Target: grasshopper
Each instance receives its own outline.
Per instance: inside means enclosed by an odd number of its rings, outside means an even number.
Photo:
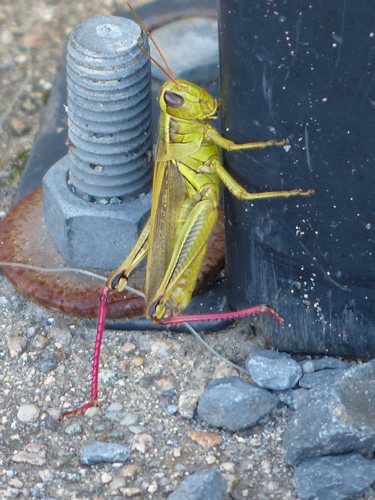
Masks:
[[[287,139],[237,144],[219,134],[209,120],[217,119],[218,101],[200,87],[190,82],[176,78],[152,37],[130,5],[129,6],[160,54],[166,70],[147,54],[169,78],[162,86],[158,100],[160,108],[159,135],[157,143],[152,192],[152,203],[150,216],[133,248],[125,260],[109,277],[102,291],[93,364],[93,376],[90,402],[78,408],[61,414],[60,418],[83,412],[88,408],[98,404],[98,376],[100,349],[105,322],[107,295],[114,290],[123,291],[127,286],[129,274],[147,256],[145,295],[146,309],[144,315],[159,325],[217,318],[215,314],[199,316],[180,316],[190,301],[210,236],[217,221],[217,212],[222,184],[237,198],[243,200],[255,200],[267,198],[286,198],[294,196],[311,196],[314,190],[295,189],[288,191],[274,191],[254,193],[247,192],[224,168],[220,159],[220,148],[229,151],[245,150],[290,145]],[[252,314],[266,312],[281,322],[282,320],[276,311],[264,304],[240,311],[223,313],[219,317],[232,318]]]

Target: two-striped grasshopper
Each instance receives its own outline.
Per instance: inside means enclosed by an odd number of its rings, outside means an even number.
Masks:
[[[147,258],[145,294],[146,309],[144,315],[156,323],[166,324],[217,318],[217,315],[189,316],[179,316],[190,301],[210,236],[217,221],[217,212],[222,184],[238,199],[249,200],[312,195],[314,190],[275,191],[256,193],[250,193],[234,180],[221,164],[219,148],[230,151],[290,145],[288,139],[238,144],[220,135],[208,120],[217,118],[218,105],[217,100],[196,84],[176,78],[153,39],[137,15],[136,17],[158,50],[167,69],[161,68],[169,79],[162,87],[158,98],[161,111],[153,180],[151,214],[132,250],[124,261],[110,276],[102,292],[95,351],[94,355],[92,388],[90,402],[77,409],[63,413],[60,418],[82,412],[98,403],[98,378],[100,347],[104,328],[107,296],[112,290],[123,291],[127,285],[129,274],[143,259]],[[244,315],[267,312],[281,322],[280,316],[272,309],[265,305],[261,305],[230,313],[222,313],[220,317],[232,318]]]

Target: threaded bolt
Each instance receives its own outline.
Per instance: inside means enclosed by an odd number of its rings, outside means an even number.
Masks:
[[[136,44],[147,50],[148,42],[137,24],[125,18],[106,16],[88,20],[77,27],[70,36],[67,53],[68,95],[68,134],[71,146],[68,154],[51,167],[43,179],[44,217],[50,235],[63,257],[76,265],[101,269],[113,269],[121,263],[132,247],[148,215],[151,202],[152,155],[151,122],[151,79],[150,62]]]
[[[70,159],[69,180],[74,193],[86,200],[129,200],[146,191],[150,184],[152,176],[151,108],[150,61],[137,46],[137,42],[147,51],[148,41],[137,24],[128,19],[114,16],[105,16],[88,20],[76,27],[70,36],[67,49],[68,119],[69,129],[68,133],[70,142],[75,146],[70,149]]]

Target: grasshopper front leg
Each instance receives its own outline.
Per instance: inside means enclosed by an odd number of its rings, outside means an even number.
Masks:
[[[293,196],[311,196],[316,192],[312,189],[305,191],[301,189],[252,193],[247,192],[226,170],[222,165],[217,157],[211,158],[211,165],[212,171],[216,172],[229,191],[238,199],[251,200],[269,198],[287,198]],[[223,149],[230,151],[249,149],[262,149],[273,146],[286,146],[290,144],[289,139],[277,140],[270,140],[262,142],[257,142],[238,144],[220,135],[218,131],[210,124],[208,124],[204,134],[207,141],[210,140]]]

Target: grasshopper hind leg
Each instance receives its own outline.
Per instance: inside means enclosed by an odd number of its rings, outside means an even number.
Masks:
[[[158,289],[150,299],[147,311],[147,315],[157,322],[164,317],[179,315],[188,304],[191,298],[206,249],[208,240],[217,221],[217,205],[212,199],[203,199],[197,203],[190,212],[178,233],[169,264],[163,280]]]
[[[110,275],[107,281],[107,286],[109,289],[121,291],[125,288],[128,282],[128,277],[131,272],[147,255],[149,248],[150,220],[150,218],[146,223],[137,240],[129,254],[122,264]]]

